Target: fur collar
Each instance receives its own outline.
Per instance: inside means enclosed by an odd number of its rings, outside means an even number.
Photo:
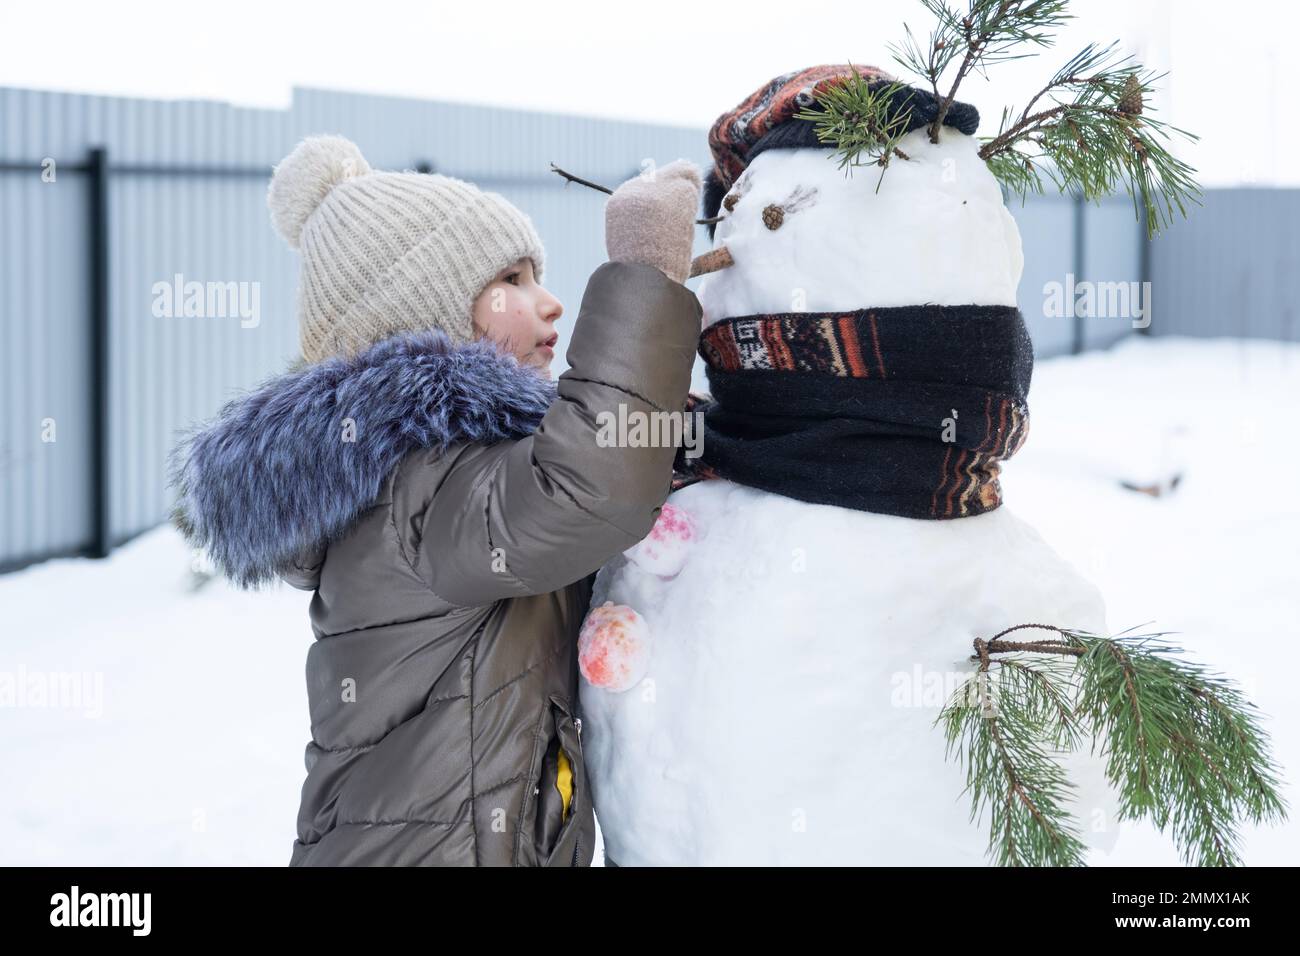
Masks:
[[[178,497],[173,519],[192,546],[206,549],[217,568],[241,587],[268,584],[299,557],[341,536],[380,493],[385,480],[408,453],[417,449],[445,449],[460,442],[491,443],[532,433],[556,395],[554,384],[486,341],[453,346],[443,333],[434,331],[394,336],[351,358],[335,358],[287,371],[225,406],[215,419],[187,435],[172,453],[169,472]]]

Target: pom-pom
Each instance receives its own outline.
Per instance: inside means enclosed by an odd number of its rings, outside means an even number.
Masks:
[[[345,137],[331,135],[309,137],[301,142],[274,170],[267,197],[274,227],[291,247],[298,248],[304,224],[335,185],[350,178],[367,174],[371,168],[356,145]]]
[[[591,685],[615,692],[626,691],[640,682],[648,670],[650,651],[650,633],[645,621],[633,608],[607,601],[604,605],[590,610],[580,632],[578,646],[580,672]]]

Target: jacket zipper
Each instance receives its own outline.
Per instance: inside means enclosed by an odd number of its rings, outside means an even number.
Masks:
[[[578,778],[585,787],[586,777],[585,758],[583,754],[582,741],[582,722],[581,717],[573,717],[578,741],[579,771]],[[579,825],[575,843],[575,849],[570,867],[576,867],[580,856],[582,843],[582,829]],[[574,822],[581,824],[581,820]]]

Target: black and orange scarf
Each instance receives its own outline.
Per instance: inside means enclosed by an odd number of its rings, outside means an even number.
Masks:
[[[923,306],[866,309],[842,313],[791,313],[734,317],[708,327],[698,348],[706,363],[711,399],[693,398],[688,410],[704,413],[702,453],[693,459],[678,455],[675,487],[717,477],[804,501],[914,518],[947,519],[981,514],[1000,505],[999,463],[1020,449],[1028,429],[1027,395],[1033,367],[1032,346],[1019,309],[1007,306]]]

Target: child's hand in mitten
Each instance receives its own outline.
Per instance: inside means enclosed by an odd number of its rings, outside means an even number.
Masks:
[[[655,266],[674,281],[684,282],[689,274],[694,236],[694,220],[700,199],[702,180],[699,168],[691,162],[681,159],[661,168],[653,168],[619,186],[606,203],[606,245],[610,261],[634,262]]]

